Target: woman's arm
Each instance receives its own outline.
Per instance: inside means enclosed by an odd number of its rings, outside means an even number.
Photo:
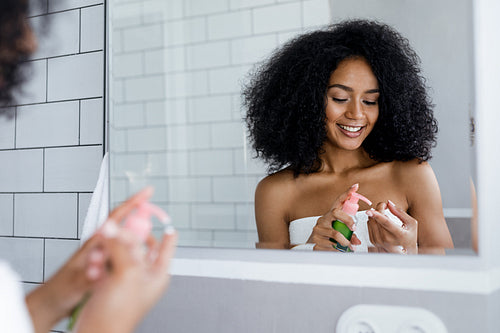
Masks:
[[[34,328],[36,333],[48,332],[59,321],[70,314],[72,310],[80,301],[89,290],[99,277],[92,273],[88,274],[90,269],[89,258],[93,253],[100,253],[100,240],[98,235],[94,235],[66,262],[64,266],[47,281],[43,284],[32,291],[26,297],[26,302]]]
[[[290,189],[286,182],[280,174],[268,176],[260,181],[255,192],[255,215],[259,241],[256,245],[257,248],[289,249],[290,247],[287,213],[291,195]]]
[[[404,169],[403,182],[404,189],[407,194],[408,208],[408,214],[418,221],[418,241],[419,249],[425,250],[425,248],[453,248],[453,242],[443,214],[442,200],[438,183],[434,173],[430,165],[427,162],[419,163],[415,161],[404,163],[408,167]]]

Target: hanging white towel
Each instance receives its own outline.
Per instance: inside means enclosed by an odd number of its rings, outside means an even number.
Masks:
[[[81,236],[81,244],[83,244],[105,221],[109,213],[109,159],[107,151],[103,158],[100,169],[98,180],[93,193],[91,199],[83,225]]]

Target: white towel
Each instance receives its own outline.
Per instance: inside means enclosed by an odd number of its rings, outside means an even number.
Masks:
[[[109,160],[108,153],[106,153],[102,161],[99,174],[98,180],[93,193],[91,199],[87,212],[85,220],[83,224],[81,236],[81,244],[83,244],[105,221],[109,213]]]

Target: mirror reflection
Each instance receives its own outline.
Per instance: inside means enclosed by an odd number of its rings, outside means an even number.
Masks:
[[[111,201],[116,204],[146,184],[153,184],[157,190],[153,200],[168,211],[180,233],[180,245],[227,247],[309,248],[347,251],[350,247],[366,251],[412,253],[417,252],[416,245],[438,247],[437,253],[453,246],[468,254],[471,248],[469,180],[471,173],[469,126],[473,103],[472,42],[470,0],[410,3],[394,1],[357,1],[353,2],[301,0],[278,3],[274,1],[247,2],[234,0],[208,4],[202,1],[114,1],[110,2],[110,121]],[[363,28],[357,42],[341,39],[328,24],[341,22],[347,18],[378,20],[371,29]],[[351,218],[342,211],[343,202],[355,193],[366,196],[374,205],[359,202],[362,219],[350,242],[340,233],[353,230]],[[339,231],[332,231],[331,224],[337,220],[344,222]],[[405,227],[391,225],[387,215]],[[370,217],[365,213],[371,206],[377,210]],[[412,12],[411,20],[400,14]],[[291,59],[283,60],[287,49]],[[255,147],[262,158],[255,158]],[[379,36],[376,29],[386,31]]]

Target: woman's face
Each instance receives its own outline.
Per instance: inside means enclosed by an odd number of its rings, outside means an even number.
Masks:
[[[378,82],[369,65],[365,59],[360,57],[344,59],[339,64],[337,68],[331,75],[327,91],[326,119],[327,135],[327,141],[338,148],[349,150],[353,150],[358,149],[372,130],[378,118],[379,110],[378,103],[379,91]]]

